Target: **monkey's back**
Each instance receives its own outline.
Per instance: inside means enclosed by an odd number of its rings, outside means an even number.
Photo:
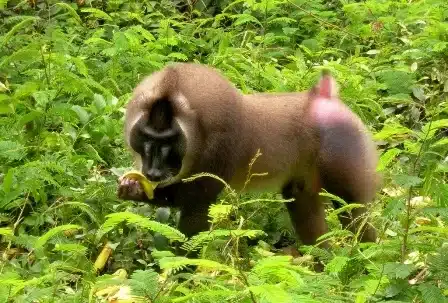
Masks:
[[[236,174],[231,183],[233,187],[240,188],[244,182],[247,175],[249,163],[259,149],[262,154],[256,161],[252,168],[252,173],[268,173],[267,176],[253,178],[247,190],[279,190],[292,176],[306,178],[310,176],[296,176],[301,173],[311,171],[303,168],[315,165],[318,144],[314,130],[311,126],[306,114],[308,106],[308,93],[260,93],[243,96],[242,104],[242,125],[240,136],[244,142],[245,150],[240,160],[240,164]],[[296,164],[291,166],[291,162]]]

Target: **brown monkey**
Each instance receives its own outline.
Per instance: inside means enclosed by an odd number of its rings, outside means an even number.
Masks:
[[[269,93],[243,95],[213,68],[197,64],[186,63],[171,65],[143,80],[135,89],[133,98],[128,105],[125,118],[125,137],[135,156],[138,168],[151,180],[161,182],[155,190],[153,200],[148,201],[138,182],[127,179],[120,180],[119,198],[147,202],[155,205],[178,207],[182,210],[178,228],[189,237],[209,227],[207,218],[209,205],[214,202],[223,188],[221,183],[211,178],[199,178],[192,182],[181,182],[181,179],[197,173],[206,172],[219,176],[236,189],[241,189],[245,183],[249,163],[259,148],[262,153],[252,168],[253,173],[269,173],[266,177],[253,178],[246,190],[281,191],[285,198],[295,198],[287,206],[297,234],[304,244],[314,244],[317,238],[326,232],[324,204],[318,193],[323,188],[349,202],[367,203],[374,198],[378,180],[376,172],[377,155],[373,142],[361,120],[345,105],[338,99],[336,84],[329,74],[324,73],[318,85],[308,92],[275,94]],[[373,227],[365,226],[362,241],[374,241],[376,236]],[[358,209],[352,213],[355,218],[366,210]],[[342,224],[347,225],[351,221],[342,217]]]

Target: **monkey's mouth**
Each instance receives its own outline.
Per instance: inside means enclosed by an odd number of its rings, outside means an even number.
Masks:
[[[153,182],[157,182],[157,187],[165,187],[173,184],[179,181],[180,179],[178,176],[170,173],[167,173],[158,180],[156,181],[149,178],[147,178]]]

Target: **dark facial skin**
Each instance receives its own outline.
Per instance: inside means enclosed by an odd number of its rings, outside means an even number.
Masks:
[[[156,131],[150,126],[145,123],[145,117],[143,117],[135,126],[131,133],[131,139],[130,143],[133,150],[137,152],[141,156],[142,162],[142,172],[150,181],[159,182],[174,177],[179,173],[182,165],[182,159],[185,153],[184,140],[181,132],[174,127],[166,130]]]

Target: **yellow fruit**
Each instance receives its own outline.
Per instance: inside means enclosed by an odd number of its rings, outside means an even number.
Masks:
[[[133,170],[135,171],[130,171],[124,174],[122,177],[138,181],[141,185],[145,193],[149,199],[153,199],[154,197],[154,190],[156,187],[158,183],[156,182],[152,182],[145,177],[141,172],[137,171]]]
[[[111,255],[112,253],[112,249],[109,245],[107,242],[98,256],[94,264],[94,268],[95,267],[97,271],[101,271],[104,267],[107,261]]]

